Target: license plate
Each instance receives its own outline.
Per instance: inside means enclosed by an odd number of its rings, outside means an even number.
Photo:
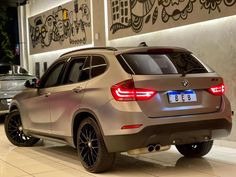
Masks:
[[[170,103],[178,103],[193,102],[197,101],[197,99],[196,92],[192,90],[187,90],[185,91],[169,91],[168,94],[168,98]]]

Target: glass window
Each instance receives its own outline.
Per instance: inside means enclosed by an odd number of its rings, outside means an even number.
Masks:
[[[194,56],[189,53],[177,53],[172,52],[174,53],[160,54],[150,54],[146,53],[142,54],[124,54],[123,57],[134,72],[134,74],[139,75],[171,74],[198,73],[204,73],[211,72],[213,71],[208,71]],[[124,63],[121,63],[122,67],[126,70],[128,69],[123,67]],[[120,62],[119,56],[118,58],[119,62]]]
[[[64,65],[64,61],[63,63],[60,63],[56,64],[49,72],[47,77],[46,75],[46,80],[44,86],[45,87],[52,87],[57,85],[58,83],[59,77]]]
[[[92,64],[91,73],[91,77],[95,77],[104,73],[106,70],[107,65],[105,59],[103,57],[99,56],[93,56],[92,59]]]
[[[79,79],[83,65],[84,65],[85,59],[82,59],[78,60],[73,60],[75,61],[71,63],[71,67],[68,67],[71,69],[69,69],[70,71],[69,76],[67,82],[68,83],[76,83],[80,80]]]
[[[95,77],[102,74],[106,71],[106,65],[102,66],[94,67],[91,69],[91,77]]]
[[[79,80],[81,81],[85,81],[89,79],[90,77],[90,69],[89,68],[87,69],[83,69],[81,72]]]
[[[68,72],[68,76],[66,78],[65,83],[75,83],[87,80],[89,79],[89,72],[90,58],[82,57],[72,60],[72,61],[69,66]]]
[[[105,65],[106,63],[103,57],[97,56],[93,56],[92,59],[92,66]]]

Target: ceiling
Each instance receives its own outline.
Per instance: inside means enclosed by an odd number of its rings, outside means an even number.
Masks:
[[[0,6],[5,6],[16,7],[20,5],[24,5],[27,1],[28,0],[0,0]]]

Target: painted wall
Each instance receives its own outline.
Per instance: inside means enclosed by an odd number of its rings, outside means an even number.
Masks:
[[[143,1],[135,0],[108,0],[107,3],[108,11],[109,35],[109,39],[116,39],[122,37],[146,33],[176,27],[219,18],[232,15],[235,15],[235,7],[236,0],[141,0]]]
[[[30,54],[34,54],[68,48],[90,44],[92,44],[92,38],[91,15],[91,9],[90,0],[75,0],[58,6],[54,8],[41,13],[29,18],[28,20],[29,24],[29,34]]]
[[[223,77],[226,85],[226,96],[230,99],[232,108],[236,112],[236,16],[232,16],[215,20],[199,23],[187,26],[180,27],[147,34],[143,35],[120,39],[119,40],[107,41],[108,46],[137,46],[140,42],[145,41],[149,45],[180,46],[188,49],[192,51],[199,58],[205,63],[209,65],[213,69]],[[233,120],[233,130],[231,135],[225,139],[236,141],[236,120],[234,115]]]
[[[40,75],[42,76],[43,72],[44,74],[43,63],[46,62],[47,62],[47,66],[49,67],[60,55],[66,52],[80,48],[92,46],[94,44],[83,45],[85,46],[81,47],[78,46],[66,49],[59,49],[52,52],[47,52],[35,54],[30,54],[30,47],[29,45],[31,40],[29,35],[28,35],[28,55],[27,53],[29,69],[31,73],[35,74],[35,63],[37,63],[37,61],[40,65]],[[51,9],[56,8],[59,6],[69,2],[72,2],[72,0],[49,0],[51,1],[45,0],[31,0],[28,2],[30,3],[26,5],[26,20],[27,22],[29,17],[30,18],[38,15],[42,13]],[[30,34],[29,27],[27,23],[27,28],[26,30],[29,32],[27,33]],[[93,42],[93,38],[89,40],[92,40]],[[24,60],[26,59],[21,59]]]

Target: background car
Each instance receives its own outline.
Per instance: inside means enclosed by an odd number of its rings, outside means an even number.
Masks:
[[[9,106],[11,101],[13,97],[14,96],[19,93],[25,88],[24,84],[26,81],[27,80],[35,78],[35,77],[29,74],[28,71],[21,67],[17,65],[4,64],[0,64],[0,115],[3,115],[8,113],[9,111]]]
[[[5,130],[9,141],[18,146],[30,146],[34,144],[41,138],[64,142],[76,148],[82,164],[89,172],[101,172],[109,169],[113,164],[116,152],[127,151],[131,154],[136,154],[161,151],[169,149],[171,145],[175,145],[180,153],[188,157],[200,157],[206,155],[210,150],[213,144],[213,139],[226,136],[230,133],[232,125],[230,103],[224,94],[225,90],[223,79],[186,49],[169,47],[137,47],[133,48],[93,48],[74,51],[62,55],[47,71],[37,85],[28,83],[28,89],[17,95],[13,98],[10,108],[10,113],[5,122]]]

